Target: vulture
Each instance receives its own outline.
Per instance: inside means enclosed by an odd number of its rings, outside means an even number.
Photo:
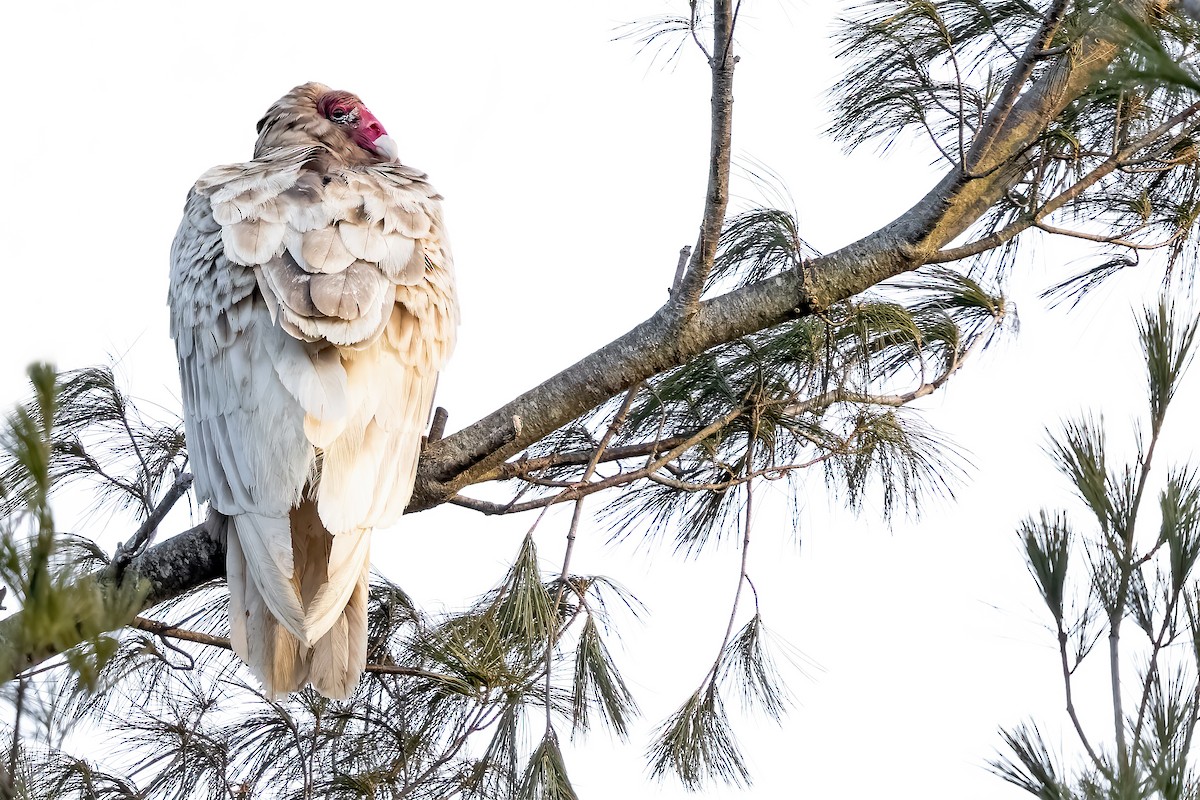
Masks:
[[[181,380],[186,437],[198,500],[207,503],[226,533],[231,644],[272,698],[310,685],[327,697],[344,700],[353,692],[366,665],[370,532],[398,521],[410,498],[437,378],[454,345],[458,312],[451,257],[439,197],[422,172],[399,163],[396,143],[356,95],[307,82],[274,103],[259,122],[252,161],[211,168],[190,190],[172,250],[168,303]]]

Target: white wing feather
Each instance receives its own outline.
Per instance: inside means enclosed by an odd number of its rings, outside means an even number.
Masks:
[[[245,164],[217,167],[200,178],[189,198],[173,248],[170,296],[172,331],[179,357],[187,433],[198,495],[232,519],[228,552],[233,644],[271,694],[289,691],[309,680],[326,695],[344,697],[352,690],[366,660],[366,596],[370,528],[395,523],[408,503],[437,376],[453,346],[458,317],[450,253],[445,241],[438,197],[420,173],[400,165],[335,168],[321,176],[314,171],[320,148],[284,148]],[[315,511],[307,512],[306,493],[315,499]]]

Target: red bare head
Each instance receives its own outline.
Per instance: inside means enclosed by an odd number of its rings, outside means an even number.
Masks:
[[[380,122],[366,107],[358,97],[349,92],[334,90],[323,94],[317,101],[318,112],[326,119],[343,128],[349,137],[359,146],[368,151],[394,160],[396,156],[393,142]]]
[[[398,160],[397,147],[385,128],[356,95],[346,91],[334,90],[316,82],[297,87],[275,104],[259,123],[259,141],[256,146],[256,153],[275,147],[299,145],[316,140],[350,163],[374,163]]]

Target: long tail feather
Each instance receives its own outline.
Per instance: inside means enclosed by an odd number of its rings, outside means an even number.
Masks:
[[[311,601],[306,606],[306,629],[311,641],[321,637],[342,613],[369,564],[370,530],[360,529],[339,533],[334,537],[328,556],[327,572],[325,582]]]
[[[345,607],[326,633],[314,645],[310,655],[308,677],[318,692],[333,699],[347,699],[356,687],[365,668],[367,643],[368,563],[364,562]]]
[[[229,538],[239,545],[246,566],[244,572],[246,587],[253,585],[266,608],[296,639],[308,645],[303,608],[294,576],[295,571],[290,520],[286,517],[279,518],[249,513],[234,516]]]
[[[370,530],[356,529],[331,535],[324,526],[314,501],[306,498],[291,514],[293,559],[305,611],[305,631],[313,650],[307,655],[307,676],[318,691],[329,698],[344,699],[352,693],[365,667],[366,658],[368,577]]]
[[[227,570],[230,598],[231,643],[235,652],[247,663],[269,697],[276,697],[299,689],[308,677],[307,650],[295,636],[279,622],[266,602],[255,580],[247,573],[253,571],[244,554],[235,524],[229,526],[227,545]]]

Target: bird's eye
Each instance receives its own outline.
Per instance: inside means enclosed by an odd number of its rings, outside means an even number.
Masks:
[[[349,113],[345,107],[338,106],[331,110],[329,116],[330,120],[336,123],[344,122],[347,118]]]

